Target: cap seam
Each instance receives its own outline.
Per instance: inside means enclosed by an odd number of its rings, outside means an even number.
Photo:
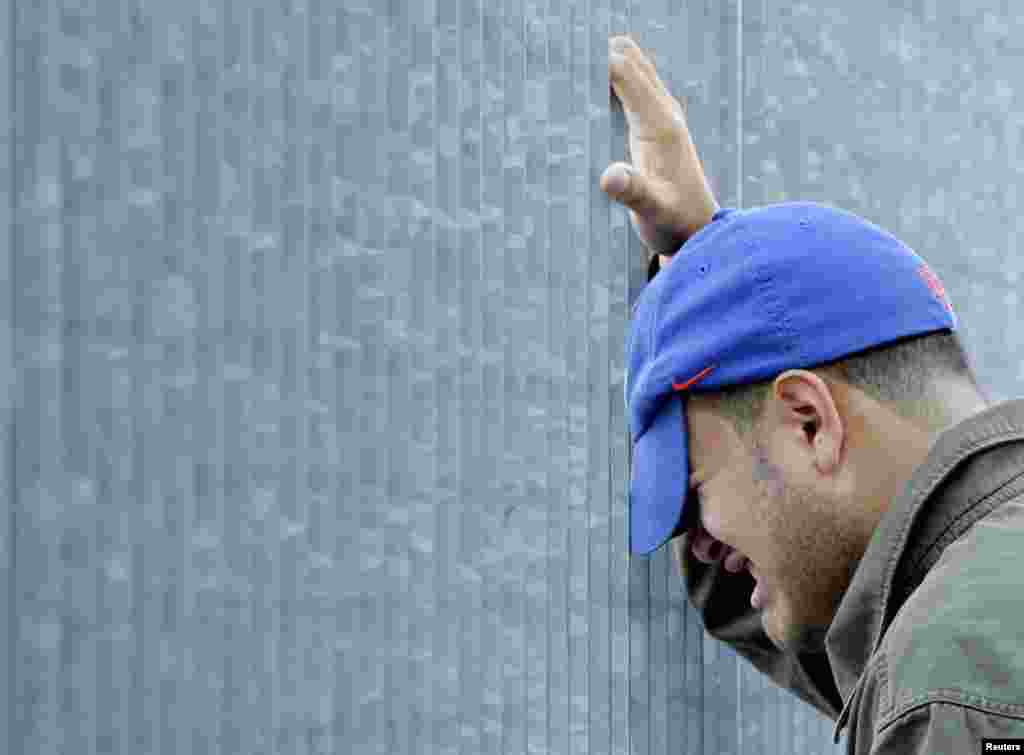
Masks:
[[[744,245],[748,251],[748,258],[747,263],[751,268],[751,274],[755,284],[754,289],[759,300],[764,306],[764,311],[770,312],[771,316],[763,320],[767,329],[771,329],[771,323],[775,322],[783,333],[786,343],[785,350],[789,352],[791,341],[791,330],[788,319],[785,315],[776,287],[775,277],[767,268],[765,262],[758,253],[759,245],[757,241],[746,234]],[[744,227],[744,233],[747,234],[748,229]],[[754,302],[754,306],[758,308],[758,302]]]
[[[720,208],[716,214],[722,213],[725,209],[729,211],[725,214],[713,219],[694,234],[687,241],[709,229],[716,224],[726,222],[735,222],[743,217],[744,210],[737,208]],[[656,325],[660,320],[661,309],[663,301],[664,290],[668,287],[663,285],[663,291],[658,292],[654,308],[654,317],[649,338],[649,354],[653,355],[655,353],[654,349],[656,345],[654,340]],[[745,232],[746,228],[741,222],[738,227],[739,232]],[[678,253],[682,254],[682,246]]]

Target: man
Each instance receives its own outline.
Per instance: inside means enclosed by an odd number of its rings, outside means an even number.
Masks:
[[[850,213],[810,203],[787,203],[749,210],[720,209],[712,195],[689,134],[683,109],[659,79],[652,64],[628,37],[612,37],[609,48],[609,80],[626,113],[632,164],[613,163],[601,177],[601,189],[629,209],[633,227],[653,254],[650,281],[635,304],[627,347],[626,402],[633,446],[630,513],[631,551],[647,555],[670,539],[691,600],[710,634],[727,644],[773,680],[836,721],[835,742],[848,722],[849,753],[981,753],[983,738],[1024,738],[1024,447],[1024,400],[989,404],[968,382],[937,379],[945,422],[927,429],[826,370],[829,363],[909,337],[956,329],[956,319],[940,283],[921,258],[890,235]],[[723,390],[762,380],[771,385],[749,439],[719,411]]]

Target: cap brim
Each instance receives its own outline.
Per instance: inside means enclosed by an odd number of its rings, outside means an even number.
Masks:
[[[633,555],[647,555],[656,550],[668,540],[682,519],[687,502],[689,487],[688,430],[684,413],[686,395],[680,393],[665,402],[647,430],[633,445],[632,465],[630,487],[630,545]]]

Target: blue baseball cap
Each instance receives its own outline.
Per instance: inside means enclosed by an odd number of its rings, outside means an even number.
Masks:
[[[820,366],[880,345],[939,330],[957,330],[957,319],[941,283],[922,258],[888,232],[850,212],[810,202],[789,202],[744,210],[725,208],[715,213],[711,222],[691,237],[641,293],[634,305],[626,348],[625,404],[632,440],[632,467],[629,494],[631,552],[646,556],[699,521],[696,503],[688,505],[690,472],[686,396],[772,379],[785,370]]]

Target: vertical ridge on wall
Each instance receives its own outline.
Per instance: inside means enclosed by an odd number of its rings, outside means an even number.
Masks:
[[[433,667],[435,676],[435,751],[444,755],[455,755],[458,751],[459,719],[457,691],[460,669],[458,663],[458,604],[455,592],[461,587],[456,567],[460,508],[458,490],[460,469],[458,428],[459,338],[456,304],[461,281],[457,278],[458,227],[461,219],[458,205],[459,155],[458,2],[439,1],[436,7],[438,28],[436,137],[437,141],[437,254],[434,280],[439,318],[436,324],[441,340],[438,350],[437,394],[438,448],[438,531],[435,543],[437,611],[432,627],[434,639]]]
[[[621,109],[612,109],[608,68],[608,40],[612,34],[633,33],[636,17],[633,0],[614,0],[609,26],[594,51],[600,64],[594,67],[595,89],[604,99],[607,116],[604,149],[599,154],[589,188],[593,194],[606,202],[609,215],[606,267],[608,278],[604,368],[607,384],[602,410],[608,428],[606,469],[609,516],[609,545],[603,568],[609,582],[608,598],[609,626],[607,630],[611,695],[609,723],[611,737],[609,752],[615,755],[628,755],[634,747],[631,727],[630,614],[635,596],[630,590],[628,501],[625,492],[628,484],[626,447],[628,440],[624,406],[618,399],[624,392],[624,352],[630,306],[628,299],[631,255],[637,252],[627,214],[622,207],[610,201],[599,187],[600,176],[610,163],[627,159],[625,116]],[[662,742],[664,738],[648,736],[648,742]],[[651,733],[652,725],[648,718],[647,733]]]
[[[323,694],[319,677],[323,664],[315,640],[317,626],[324,618],[312,589],[311,563],[314,552],[310,521],[316,506],[311,490],[311,461],[310,436],[319,408],[311,396],[310,320],[311,308],[309,279],[313,272],[313,256],[310,250],[310,210],[313,199],[310,179],[313,150],[311,107],[317,96],[311,61],[314,50],[309,33],[310,0],[295,0],[291,10],[291,34],[297,47],[292,71],[297,81],[291,89],[294,132],[292,143],[297,147],[294,155],[297,204],[293,205],[291,222],[294,246],[291,288],[299,300],[291,340],[293,357],[290,361],[293,421],[291,437],[292,473],[290,480],[294,509],[286,522],[286,538],[294,549],[290,561],[294,566],[295,617],[293,646],[299,649],[291,669],[295,693],[303,689],[314,695]],[[294,723],[292,739],[284,749],[320,748],[322,737],[321,713],[317,708],[303,712],[296,707],[292,712]],[[386,639],[390,653],[386,658],[389,673],[396,667],[394,632],[397,617],[393,600],[388,607]],[[391,455],[381,458],[380,490],[390,505]],[[392,419],[392,393],[386,379],[378,383],[385,394],[379,398],[385,423]],[[393,556],[394,542],[382,543],[381,553],[394,565],[399,563]],[[382,121],[386,121],[390,109],[385,86],[377,88],[383,101]],[[387,374],[390,364],[382,353],[379,374]],[[398,424],[384,424],[401,438]],[[393,727],[387,727],[390,746],[394,747]],[[393,441],[387,445],[389,452],[402,444]],[[390,54],[385,45],[379,57]],[[387,252],[387,245],[382,241],[381,246]]]
[[[521,579],[516,569],[519,562],[507,559],[507,548],[522,541],[516,539],[519,523],[523,516],[523,502],[514,503],[520,469],[516,467],[514,429],[523,416],[522,406],[515,401],[519,380],[517,366],[513,361],[515,342],[507,330],[503,344],[502,363],[505,368],[502,401],[502,467],[499,473],[502,484],[502,537],[499,564],[501,658],[501,737],[499,747],[501,753],[525,750],[523,730],[525,716],[523,688],[514,684],[513,674],[521,671],[522,641],[517,629],[521,624],[521,615],[513,601],[515,588],[520,587]],[[504,91],[503,108],[505,146],[502,176],[504,205],[510,210],[503,215],[505,236],[502,261],[503,288],[502,295],[503,311],[507,320],[519,314],[515,294],[521,289],[516,267],[525,247],[522,235],[521,201],[522,187],[516,185],[517,169],[521,164],[520,143],[521,123],[518,118],[524,107],[522,58],[517,53],[521,47],[521,0],[517,3],[503,3],[501,21],[504,34],[502,48],[502,67]]]
[[[228,517],[229,496],[228,485],[229,436],[238,438],[242,430],[233,420],[235,391],[228,388],[228,382],[242,379],[241,373],[230,368],[236,364],[228,335],[233,330],[225,301],[227,266],[224,253],[227,227],[227,200],[235,191],[235,178],[225,164],[226,129],[225,92],[228,84],[225,62],[227,33],[231,25],[226,2],[203,18],[209,28],[208,72],[215,85],[211,86],[209,107],[213,114],[205,140],[212,149],[212,154],[205,164],[209,171],[208,184],[215,193],[206,206],[213,212],[206,227],[211,235],[210,242],[203,246],[215,251],[210,255],[205,289],[206,331],[213,336],[206,352],[209,359],[209,380],[203,382],[208,391],[203,405],[216,408],[209,416],[212,421],[211,433],[215,446],[207,466],[212,516],[200,534],[210,568],[204,582],[208,589],[210,623],[219,638],[225,641],[232,622],[233,584],[229,569],[229,557],[234,554],[232,533],[238,521]],[[211,687],[209,710],[216,711],[216,719],[207,730],[211,750],[225,740],[224,699],[230,695],[228,663],[221,648],[210,642],[205,666],[207,682]],[[298,473],[292,481],[293,498],[299,506],[307,491],[297,483],[302,477]],[[295,463],[302,466],[309,456],[299,440]],[[306,308],[308,298],[304,287],[298,287],[299,310]],[[295,387],[295,397],[308,395],[307,387],[300,382]],[[308,132],[308,125],[299,123],[296,132]],[[304,82],[307,78],[304,69],[297,78]],[[299,564],[298,553],[291,561]],[[297,378],[305,371],[296,369]],[[128,739],[124,750],[132,745]]]
[[[634,596],[630,589],[629,541],[627,444],[629,437],[624,405],[619,399],[624,393],[624,352],[630,306],[628,299],[631,264],[638,253],[625,209],[608,200],[599,187],[599,178],[609,163],[626,159],[625,115],[620,108],[613,108],[608,75],[608,40],[611,35],[633,30],[636,20],[633,0],[616,0],[614,12],[600,45],[593,48],[599,63],[593,69],[607,118],[606,152],[598,156],[596,171],[588,187],[592,194],[607,202],[609,217],[607,268],[609,277],[606,343],[608,349],[603,372],[609,378],[602,410],[607,411],[608,441],[606,466],[609,515],[609,548],[604,566],[609,582],[607,602],[609,615],[609,666],[611,695],[609,717],[610,736],[609,752],[615,755],[629,755],[633,747],[631,733],[630,614]]]
[[[130,479],[124,479],[124,492],[113,499],[129,501],[121,520],[130,525],[115,538],[121,549],[115,570],[128,572],[114,578],[128,581],[125,598],[127,616],[119,629],[129,635],[117,653],[124,662],[119,692],[116,749],[133,746],[152,752],[158,740],[158,710],[145,692],[159,675],[159,659],[145,651],[158,624],[155,610],[160,604],[151,591],[167,555],[159,547],[146,547],[161,531],[153,525],[159,521],[159,501],[152,493],[149,477],[158,466],[152,462],[151,447],[159,442],[150,416],[133,408],[152,405],[154,375],[144,359],[126,360],[123,377],[111,383],[121,392],[131,384],[122,411],[132,422],[121,439],[130,461]],[[140,250],[163,238],[163,171],[160,110],[161,70],[154,49],[160,26],[137,9],[125,18],[124,47],[132,64],[124,67],[138,84],[124,100],[136,125],[123,156],[127,177],[126,184],[132,209],[124,214],[129,218],[124,269],[125,309],[130,319],[124,353],[143,353],[153,336],[150,312],[150,268]],[[69,321],[82,319],[74,303],[83,267],[73,267],[79,275],[66,278],[65,300],[70,310]],[[90,748],[84,731],[76,744],[65,743],[65,749],[78,750]],[[81,339],[69,339],[79,350],[75,357],[81,362]],[[75,725],[70,715],[62,728],[66,731]],[[69,195],[72,181],[65,181]]]
[[[628,567],[628,590],[622,603],[629,620],[629,662],[628,713],[624,722],[632,750],[656,754],[669,753],[665,684],[667,639],[664,634],[665,598],[666,573],[662,563],[663,551],[644,557],[632,556],[629,552],[629,516],[624,518],[624,562]],[[612,288],[628,296],[630,279],[640,277],[646,281],[646,271],[641,269],[648,253],[637,244],[627,212],[621,206],[611,203],[613,239],[615,269],[623,271],[623,279]],[[641,3],[628,3],[625,13],[619,15],[609,34],[629,34],[650,57],[654,55],[650,30],[664,11],[664,5],[641,7]],[[616,101],[611,123],[612,151],[611,160],[624,160],[635,164],[635,159],[628,147],[628,131],[621,103]],[[618,306],[622,314],[622,341],[615,339],[617,354],[623,354],[632,298],[627,296]],[[618,434],[624,438],[620,451],[624,463],[628,454],[624,444],[631,442],[623,405]],[[619,489],[627,490],[630,482],[628,466]],[[622,512],[627,515],[628,500],[624,494],[621,499]],[[618,365],[622,358],[617,356],[613,364]],[[617,377],[618,393],[623,391]]]
[[[389,525],[385,553],[393,568],[393,573],[406,603],[393,602],[391,647],[392,651],[386,699],[390,701],[388,727],[391,750],[398,752],[414,752],[421,744],[412,738],[413,716],[411,682],[414,677],[411,642],[412,615],[408,608],[416,603],[411,598],[412,574],[410,541],[415,521],[414,446],[416,421],[409,377],[415,373],[419,362],[414,331],[417,322],[412,315],[411,292],[416,284],[412,274],[413,256],[426,252],[415,244],[413,221],[419,214],[412,204],[413,184],[409,159],[412,153],[410,103],[414,75],[409,15],[400,11],[399,0],[390,0],[387,5],[388,34],[382,51],[387,60],[387,96],[388,132],[392,137],[389,147],[387,196],[394,198],[396,222],[388,231],[387,255],[384,261],[391,305],[389,316],[401,337],[398,346],[389,351],[387,372],[389,405],[388,422],[390,432],[409,442],[389,443],[388,506]],[[344,744],[332,741],[331,751]]]
[[[627,496],[620,493],[617,497],[621,502],[621,535],[617,544],[623,555],[621,559],[609,557],[608,568],[620,569],[619,609],[623,615],[623,638],[618,645],[625,665],[618,703],[624,707],[618,720],[622,729],[613,753],[656,752],[663,739],[655,731],[651,715],[651,658],[655,653],[650,630],[654,602],[651,594],[652,558],[632,556],[629,549],[630,527]],[[620,102],[616,100],[610,109],[606,151],[590,157],[596,171],[591,184],[596,196],[608,202],[610,238],[609,263],[617,272],[612,288],[616,294],[626,297],[630,275],[635,276],[638,266],[633,256],[640,253],[631,240],[632,228],[624,208],[607,200],[599,188],[599,176],[611,161],[634,161],[628,148],[626,119]],[[608,38],[613,35],[627,34],[642,45],[642,40],[635,27],[643,16],[629,1],[617,0],[616,11],[603,38],[594,40],[594,49],[602,53],[603,92],[610,105],[607,59]],[[611,321],[616,325],[613,365],[624,358],[625,340],[631,301],[616,298],[617,311]],[[631,443],[623,405],[621,415],[614,409],[612,416],[622,416],[621,425],[611,428],[616,435],[624,435],[626,444]],[[624,395],[619,372],[609,387],[613,396]],[[630,477],[628,465],[622,473],[624,490],[628,491]],[[625,458],[618,462],[625,466]]]
[[[549,92],[551,63],[550,59],[551,13],[549,0],[527,0],[524,13],[527,49],[527,80],[533,89],[531,99],[534,105],[530,127],[535,136],[531,158],[527,160],[528,205],[536,239],[530,259],[534,309],[541,349],[535,364],[530,414],[534,418],[529,433],[534,440],[534,456],[531,463],[532,496],[543,504],[537,518],[536,541],[543,550],[533,563],[534,587],[526,592],[534,596],[534,620],[528,623],[533,637],[528,643],[534,652],[529,656],[530,732],[527,745],[531,751],[550,751],[550,695],[549,672],[551,661],[551,519],[556,497],[552,495],[551,472],[552,451],[548,429],[553,414],[550,399],[550,386],[558,378],[558,369],[553,359],[551,288],[552,252],[548,209],[551,203],[550,173],[552,154],[550,147],[551,130]]]
[[[525,294],[524,323],[534,334],[521,362],[523,387],[521,435],[524,484],[521,493],[529,504],[524,505],[522,525],[532,547],[524,560],[523,602],[524,678],[525,687],[524,744],[525,752],[542,752],[546,749],[545,732],[545,636],[549,622],[546,597],[547,512],[549,501],[544,483],[544,471],[549,457],[544,446],[544,419],[546,414],[541,389],[550,374],[546,316],[547,286],[544,277],[547,250],[544,211],[547,201],[545,170],[548,160],[544,136],[546,129],[544,86],[546,79],[546,45],[544,0],[524,0],[519,24],[523,35],[523,77],[524,109],[521,114],[524,137],[523,193],[524,245],[521,263],[522,290]]]
[[[743,208],[744,162],[743,158],[745,150],[743,108],[745,91],[744,76],[746,65],[746,52],[743,45],[746,20],[744,10],[744,0],[734,0],[736,4],[735,40],[736,50],[735,60],[739,62],[735,67],[735,91],[737,95],[734,101],[736,112],[734,120],[735,125],[736,163],[735,188],[736,194],[735,206]]]
[[[530,440],[523,428],[529,416],[525,398],[528,378],[527,361],[514,338],[506,343],[505,361],[510,373],[506,383],[505,468],[505,493],[510,501],[505,510],[505,533],[511,536],[505,540],[503,592],[503,631],[508,642],[504,667],[503,752],[526,752],[528,732],[526,624],[537,619],[527,613],[527,570],[534,555],[529,530],[530,501],[526,498],[527,446]],[[505,298],[506,312],[525,329],[530,323],[529,291],[525,263],[531,231],[525,211],[527,145],[528,130],[525,122],[528,97],[526,77],[525,0],[504,4],[506,26],[510,33],[506,55],[505,82],[509,96],[505,103],[506,122],[509,128],[509,162],[506,166],[506,203],[517,222],[510,223],[505,262],[506,285]],[[508,558],[508,548],[520,549],[519,558]]]
[[[679,631],[679,612],[670,610],[672,596],[680,581],[671,571],[673,562],[667,546],[664,553],[656,554],[650,566],[648,591],[651,603],[649,672],[651,683],[651,752],[663,755],[677,755],[684,750],[675,729],[682,724],[679,712],[680,698],[677,677],[684,648]],[[663,0],[648,6],[642,6],[643,16],[638,11],[629,27],[641,40],[642,46],[650,57],[663,81],[678,68],[679,34],[682,24],[671,15],[679,10],[671,0]],[[635,233],[631,229],[622,246],[628,251],[626,271],[641,261],[646,262],[648,254],[639,243]],[[645,269],[638,272],[645,278]],[[625,307],[632,303],[627,299]]]
[[[586,442],[587,390],[589,379],[586,362],[588,352],[585,329],[588,318],[591,254],[588,235],[591,195],[588,190],[591,110],[586,82],[590,63],[590,0],[569,0],[573,18],[568,68],[570,72],[572,127],[569,138],[573,153],[581,159],[575,164],[570,189],[569,265],[566,281],[567,327],[565,355],[567,372],[566,391],[567,450],[568,454],[566,501],[568,550],[566,567],[567,607],[567,675],[568,700],[566,741],[568,755],[586,755],[590,747],[588,691],[589,629],[589,529],[587,525],[587,506],[588,500]]]
[[[265,694],[266,716],[260,723],[263,747],[278,748],[282,724],[287,720],[282,712],[282,691],[286,689],[277,667],[286,641],[284,622],[289,608],[284,586],[286,574],[282,564],[285,489],[280,477],[282,466],[281,428],[284,388],[281,374],[283,353],[280,325],[286,312],[277,299],[280,271],[275,268],[286,255],[280,209],[283,199],[282,183],[287,181],[288,164],[283,125],[283,90],[287,83],[281,54],[288,52],[282,39],[279,13],[269,8],[254,8],[254,46],[259,50],[258,69],[263,78],[259,101],[267,136],[260,179],[263,207],[257,206],[256,222],[267,231],[267,243],[253,259],[260,284],[256,294],[267,309],[259,342],[267,385],[263,392],[274,400],[274,411],[268,413],[267,426],[273,431],[268,446],[268,514],[263,536],[267,551],[269,579],[262,597],[259,623],[270,628],[262,642],[262,673],[271,675]],[[352,488],[362,516],[366,492],[363,411],[358,411],[359,431],[353,444],[358,453]],[[351,49],[356,77],[356,106],[366,102],[365,91],[372,86],[372,78],[363,66],[359,48],[354,44]],[[356,274],[353,320],[354,336],[363,344],[362,324],[366,318],[361,275]],[[370,344],[364,346],[355,360],[360,368],[355,383],[362,399],[366,391],[365,363]],[[370,246],[364,213],[358,213],[353,235],[360,247]],[[353,634],[365,640],[365,608],[361,602],[354,613]],[[364,690],[370,687],[362,674],[354,674],[353,700],[358,705],[364,701]],[[370,175],[370,167],[362,161],[353,161],[352,177]],[[358,706],[351,729],[359,736],[364,721]],[[359,108],[359,127],[368,127]]]
[[[410,169],[410,189],[415,219],[410,239],[410,309],[411,331],[415,339],[410,409],[413,423],[412,468],[414,475],[409,539],[410,569],[409,605],[412,609],[409,625],[410,641],[410,674],[408,690],[410,752],[436,745],[432,723],[424,712],[433,704],[430,637],[427,631],[438,611],[432,566],[439,557],[435,535],[437,458],[436,429],[436,393],[437,337],[433,322],[437,309],[434,303],[437,293],[434,285],[437,233],[435,221],[437,160],[434,137],[437,103],[436,52],[438,48],[435,4],[430,0],[409,5],[411,60],[409,101]]]
[[[251,99],[247,85],[252,66],[251,8],[228,3],[225,9],[225,29],[223,70],[226,81],[224,94],[225,120],[223,172],[233,191],[226,211],[224,242],[224,307],[225,331],[236,334],[237,341],[226,344],[227,359],[233,368],[229,376],[238,381],[236,390],[225,390],[226,412],[225,424],[224,515],[225,528],[224,559],[231,596],[225,607],[224,638],[226,642],[218,740],[225,750],[253,751],[257,747],[253,727],[247,725],[245,714],[251,699],[249,685],[245,684],[247,666],[242,638],[256,630],[252,617],[252,590],[246,587],[244,576],[249,569],[251,543],[248,533],[248,502],[256,493],[256,488],[237,460],[245,455],[247,448],[245,441],[251,420],[246,409],[247,380],[255,377],[248,347],[253,329],[247,318],[252,302],[248,229],[253,201],[253,180],[251,138]]]
[[[587,679],[588,718],[587,727],[588,752],[606,755],[610,741],[610,733],[607,728],[611,692],[608,676],[608,661],[602,631],[606,591],[607,560],[599,558],[605,544],[602,512],[606,505],[607,481],[602,472],[606,462],[605,445],[600,442],[608,437],[603,414],[602,375],[605,365],[600,362],[601,336],[607,333],[607,321],[601,322],[605,304],[607,269],[602,270],[602,263],[607,263],[607,229],[609,225],[609,204],[593,191],[601,158],[608,155],[608,119],[605,101],[608,81],[599,82],[600,63],[610,24],[610,0],[590,0],[587,59],[587,100],[589,107],[588,177],[586,187],[589,200],[587,245],[588,263],[585,335],[586,339],[586,449],[586,521],[584,526],[588,535],[588,548],[585,558],[588,568],[587,642],[588,650]]]
[[[54,89],[54,62],[45,52],[55,44],[55,23],[50,3],[21,5],[16,20],[14,59],[20,79],[31,84],[15,85],[15,115],[18,120],[14,170],[19,196],[14,198],[17,246],[12,247],[15,274],[23,277],[11,292],[16,310],[15,357],[23,369],[14,414],[17,427],[14,476],[17,488],[9,504],[14,510],[9,536],[16,544],[16,562],[10,587],[15,594],[10,620],[16,645],[11,669],[16,685],[12,698],[11,718],[18,722],[14,750],[34,751],[59,746],[59,734],[51,725],[58,711],[61,674],[58,651],[63,574],[53,560],[62,537],[61,444],[60,346],[61,299],[59,286],[61,219],[59,126],[46,110]]]
[[[482,232],[481,167],[480,156],[483,142],[481,126],[482,26],[478,0],[460,0],[459,5],[459,117],[459,227],[458,262],[460,293],[458,302],[460,357],[460,485],[460,538],[453,549],[459,559],[459,571],[465,592],[459,604],[467,609],[459,612],[460,637],[459,674],[459,753],[481,753],[482,732],[480,692],[482,685],[482,659],[480,650],[482,578],[480,570],[479,532],[487,526],[486,512],[478,510],[478,501],[486,500],[483,478],[480,474],[482,403],[482,366],[486,358],[483,352],[481,317],[482,289]]]
[[[457,3],[439,1],[436,6],[438,35],[436,66],[436,204],[436,266],[433,271],[438,319],[435,324],[439,336],[436,391],[436,402],[438,430],[436,500],[437,531],[434,544],[436,612],[431,625],[433,635],[432,662],[434,686],[431,698],[434,721],[434,751],[447,755],[457,752],[458,712],[451,689],[457,681],[458,674],[449,622],[455,606],[450,593],[454,590],[452,561],[455,557],[455,543],[450,533],[456,524],[454,514],[457,479],[457,438],[453,437],[455,379],[451,365],[458,351],[452,335],[452,295],[457,286],[454,276],[454,235],[457,222],[457,84],[452,70],[457,67]]]
[[[15,475],[16,457],[15,408],[18,402],[16,393],[18,386],[15,365],[16,309],[13,298],[17,241],[18,179],[16,146],[18,142],[18,124],[16,91],[18,78],[17,7],[15,0],[0,0],[0,17],[6,21],[6,31],[0,33],[0,61],[4,61],[4,69],[0,73],[0,113],[8,113],[0,140],[0,234],[4,245],[0,252],[0,301],[5,310],[0,325],[0,488],[7,502],[5,510],[0,513],[0,605],[9,617],[16,616],[16,498],[17,492]],[[0,698],[0,742],[7,752],[15,753],[15,738],[18,733],[12,723],[17,684],[16,627],[10,620],[0,621]]]
[[[333,300],[333,288],[325,285],[323,253],[327,236],[325,203],[329,196],[330,154],[328,64],[332,25],[323,0],[309,0],[304,22],[307,43],[304,52],[309,103],[307,113],[310,138],[306,166],[307,208],[304,277],[307,307],[306,333],[302,343],[310,366],[304,372],[309,382],[309,426],[303,432],[308,468],[302,479],[309,485],[308,514],[305,522],[308,553],[305,560],[306,581],[310,588],[307,641],[311,651],[305,666],[309,688],[316,701],[305,722],[305,745],[312,751],[332,751],[338,746],[331,734],[332,709],[336,703],[334,692],[334,638],[337,634],[331,589],[333,580],[325,578],[332,563],[330,539],[337,534],[335,505],[331,495],[333,439],[329,425],[335,374],[325,358],[323,347],[328,344],[334,324],[323,302]],[[403,646],[405,611],[397,611],[392,647],[396,653],[389,670],[394,675],[403,673],[407,652]],[[400,537],[389,543],[398,570],[406,565]],[[388,393],[393,406],[404,399],[403,386],[394,385]],[[408,412],[393,411],[389,414],[399,429],[408,418]],[[389,99],[388,109],[393,119],[405,113]],[[407,589],[404,570],[395,577],[400,590]],[[394,191],[395,196],[408,196],[407,184]],[[408,72],[408,57],[402,57],[401,72]],[[405,128],[395,128],[396,140],[405,136]],[[396,706],[402,696],[391,694]],[[396,735],[396,749],[402,748]],[[407,447],[396,443],[398,451]]]
[[[505,389],[506,379],[504,356],[505,336],[503,327],[504,301],[505,234],[503,157],[505,152],[505,121],[503,105],[503,75],[504,27],[501,15],[480,4],[483,64],[481,98],[481,247],[484,287],[479,316],[483,328],[482,339],[486,360],[483,367],[484,406],[481,416],[483,422],[481,464],[485,483],[482,487],[478,515],[485,518],[481,534],[480,567],[483,620],[481,626],[480,755],[494,755],[501,752],[503,683],[501,602],[503,579],[500,559],[503,531],[504,488],[501,472],[504,466]]]
[[[222,89],[221,41],[224,23],[214,5],[204,2],[193,17],[189,31],[192,42],[189,64],[197,109],[194,121],[194,161],[190,195],[193,199],[195,248],[213,252],[186,267],[186,277],[195,287],[198,331],[194,354],[197,382],[192,408],[206,407],[206,411],[197,411],[195,429],[200,457],[195,464],[186,550],[189,566],[187,588],[194,610],[189,616],[188,635],[199,638],[204,630],[217,636],[223,633],[222,600],[226,591],[222,557],[224,536],[222,469],[224,462],[223,440],[224,382],[221,366],[224,362],[222,293],[223,283],[221,224]],[[213,642],[196,642],[190,657],[193,673],[205,683],[189,697],[189,713],[185,721],[196,720],[189,733],[190,747],[200,751],[216,748],[220,716],[204,715],[204,711],[218,711],[221,679],[221,649]],[[282,208],[282,259],[287,259],[292,252],[288,213]],[[283,556],[291,552],[282,546],[280,564],[286,574],[295,562]],[[286,193],[295,192],[295,180],[285,171]],[[287,682],[288,670],[277,668],[274,676]],[[286,73],[282,92],[287,92],[289,77]],[[285,133],[285,144],[293,143]],[[286,104],[286,125],[290,121]]]
[[[569,285],[579,278],[580,256],[570,240],[573,166],[571,140],[571,125],[573,108],[572,41],[575,25],[575,3],[549,0],[546,19],[549,31],[547,96],[549,169],[549,202],[547,212],[549,276],[548,283],[550,336],[548,350],[554,369],[547,391],[548,429],[546,435],[551,463],[548,476],[548,608],[551,618],[547,635],[547,695],[546,744],[548,752],[570,753],[570,735],[569,728],[571,670],[568,666],[569,617],[568,580],[572,555],[569,550],[571,499],[569,465],[571,460],[568,429],[568,413],[570,374],[567,346],[570,333]]]
[[[378,77],[375,92],[381,107],[377,133],[389,136],[378,141],[374,154],[381,195],[377,207],[378,255],[373,259],[375,279],[379,282],[380,316],[374,327],[379,332],[375,383],[381,392],[379,422],[379,494],[381,502],[377,553],[383,560],[383,575],[401,591],[404,575],[400,543],[407,534],[405,502],[401,482],[404,466],[404,425],[408,417],[400,413],[402,390],[401,384],[408,373],[405,360],[407,338],[402,310],[404,269],[408,247],[401,233],[406,221],[401,199],[407,191],[401,184],[401,170],[393,154],[402,147],[401,109],[397,106],[395,88],[401,85],[401,75],[404,70],[402,47],[398,37],[394,2],[380,3],[374,40],[374,69]],[[378,750],[398,751],[401,726],[395,704],[401,699],[398,677],[402,659],[399,637],[401,617],[405,609],[395,599],[384,602],[373,629],[381,650],[378,657],[375,691],[380,695],[375,726]]]

